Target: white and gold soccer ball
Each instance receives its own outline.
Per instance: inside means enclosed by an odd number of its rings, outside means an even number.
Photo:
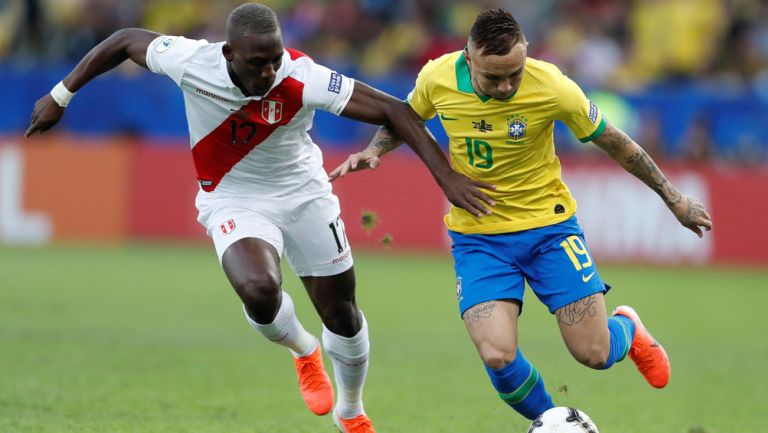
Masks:
[[[563,407],[556,407],[548,410],[534,420],[528,430],[528,433],[599,433],[595,424],[587,414],[575,408]]]

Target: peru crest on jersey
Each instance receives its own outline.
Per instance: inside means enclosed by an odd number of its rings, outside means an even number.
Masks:
[[[233,219],[229,219],[220,225],[220,228],[223,234],[228,234],[235,230],[236,226],[236,225]]]
[[[270,124],[274,124],[278,122],[282,119],[283,105],[281,102],[266,99],[262,101],[262,108],[261,115],[263,120]]]

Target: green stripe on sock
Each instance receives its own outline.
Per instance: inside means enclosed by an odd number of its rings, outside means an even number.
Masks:
[[[500,398],[510,405],[516,404],[525,399],[539,380],[539,373],[532,365],[530,375],[522,385],[517,389],[509,393],[499,393]]]
[[[633,338],[629,335],[629,331],[625,325],[622,321],[618,321],[621,326],[625,336],[626,345],[622,355],[620,356],[616,362],[619,362],[623,360],[627,355],[631,347],[632,339]]]

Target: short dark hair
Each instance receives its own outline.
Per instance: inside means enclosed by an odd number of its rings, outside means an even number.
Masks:
[[[470,31],[470,39],[476,48],[482,50],[483,54],[502,55],[508,54],[513,45],[525,39],[521,28],[511,13],[503,9],[498,9],[486,10],[478,15]]]
[[[273,33],[279,30],[279,26],[276,14],[273,10],[264,5],[253,3],[246,3],[233,10],[229,15],[226,24],[227,40],[231,41],[249,33],[261,34],[266,33]]]

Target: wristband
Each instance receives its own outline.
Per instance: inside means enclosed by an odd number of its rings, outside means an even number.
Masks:
[[[69,91],[62,82],[58,82],[50,92],[50,94],[57,104],[61,107],[67,107],[70,101],[75,94],[75,93]]]

